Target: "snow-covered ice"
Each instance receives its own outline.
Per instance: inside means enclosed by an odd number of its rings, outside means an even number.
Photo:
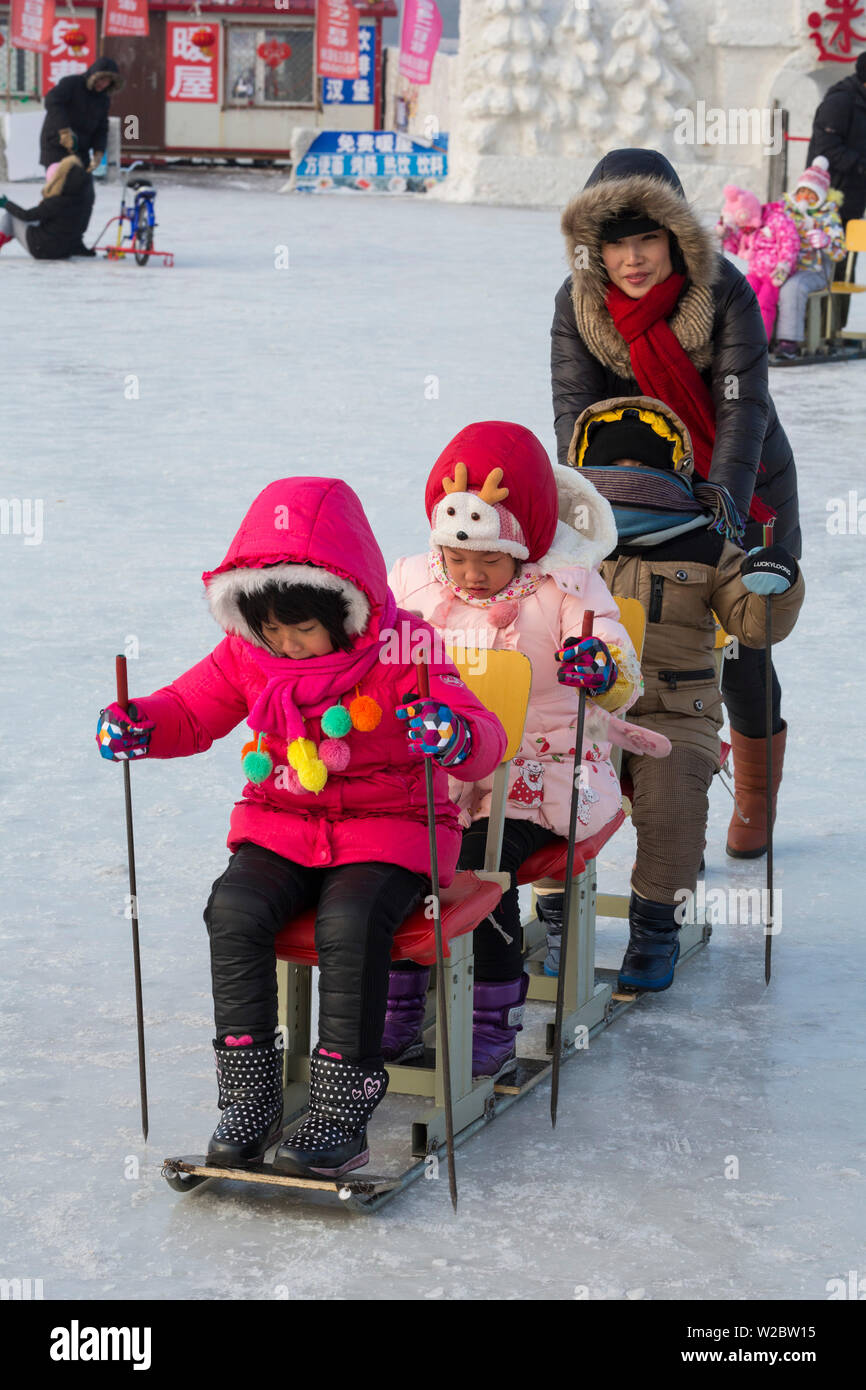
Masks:
[[[372,1219],[302,1206],[291,1194],[213,1184],[180,1198],[159,1177],[164,1154],[202,1151],[216,1119],[207,941],[201,915],[211,881],[224,868],[228,811],[240,788],[240,731],[200,758],[142,765],[133,772],[150,1095],[151,1141],[140,1140],[121,770],[99,759],[93,740],[97,710],[113,697],[114,652],[139,647],[129,671],[132,694],[153,690],[206,654],[220,637],[204,606],[199,574],[219,562],[249,501],[272,478],[303,472],[344,477],[360,492],[388,561],[426,545],[423,483],[432,460],[455,430],[475,418],[516,418],[553,447],[547,340],[554,293],[566,273],[556,214],[383,199],[276,197],[277,180],[239,174],[216,182],[160,176],[158,245],[176,251],[175,269],[94,262],[40,265],[13,245],[0,255],[3,499],[42,500],[44,537],[0,534],[5,638],[0,679],[4,722],[3,813],[3,1277],[43,1278],[46,1298],[558,1299],[827,1298],[827,1281],[863,1267],[864,1123],[862,708],[864,535],[829,535],[827,502],[862,495],[866,362],[773,372],[772,387],[800,466],[808,597],[796,632],[777,654],[790,733],[775,850],[784,911],[770,989],[764,989],[761,927],[717,927],[710,947],[684,966],[672,990],[633,1009],[563,1070],[557,1132],[550,1131],[544,1085],[459,1150],[460,1210],[452,1216],[446,1182],[418,1182]],[[730,800],[717,780],[712,793],[707,885],[762,886],[764,864],[734,864],[723,855]],[[601,862],[601,887],[624,892],[634,843],[624,830]],[[624,924],[600,931],[603,964],[618,963]],[[100,189],[93,230],[114,211],[116,190]]]

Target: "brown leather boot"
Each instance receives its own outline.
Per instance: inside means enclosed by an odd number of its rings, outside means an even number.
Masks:
[[[767,849],[766,820],[766,765],[767,749],[766,740],[748,738],[732,730],[731,737],[734,766],[735,809],[728,828],[727,855],[737,858],[754,858],[765,854]],[[786,724],[772,739],[773,771],[773,821],[775,822],[777,793],[781,781],[787,728]]]

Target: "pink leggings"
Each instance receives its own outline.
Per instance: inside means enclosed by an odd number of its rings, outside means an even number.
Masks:
[[[780,289],[773,284],[769,276],[750,272],[746,277],[748,282],[756,293],[764,324],[768,342],[771,341],[775,322]]]

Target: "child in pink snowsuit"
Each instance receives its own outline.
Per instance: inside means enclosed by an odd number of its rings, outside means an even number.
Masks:
[[[203,577],[211,613],[226,634],[214,651],[167,687],[130,703],[127,712],[112,704],[101,713],[96,741],[106,758],[179,757],[201,752],[245,722],[244,782],[231,816],[229,866],[215,883],[204,915],[210,939],[221,1121],[209,1144],[208,1161],[228,1168],[256,1163],[281,1133],[283,1108],[274,937],[295,914],[316,907],[315,938],[320,970],[319,1042],[310,1059],[310,1114],[282,1146],[273,1162],[288,1173],[336,1177],[367,1162],[366,1123],[388,1087],[381,1049],[393,934],[429,890],[430,862],[424,764],[432,760],[438,849],[442,884],[451,883],[462,843],[457,811],[449,799],[449,773],[473,781],[496,768],[506,747],[503,728],[467,688],[426,623],[399,610],[387,582],[384,560],[356,495],[342,480],[298,476],[273,483],[253,502],[222,564]],[[418,688],[414,652],[427,648],[429,665],[430,700],[404,702]],[[440,737],[422,741],[412,719],[419,705],[440,715]]]
[[[800,251],[800,241],[797,229],[781,202],[762,204],[750,191],[728,184],[724,189],[725,200],[717,229],[724,249],[746,260],[748,267],[747,280],[755,291],[761,311],[768,342],[772,339],[780,289],[796,266]]]
[[[609,504],[582,475],[567,467],[553,468],[540,441],[521,425],[494,421],[469,425],[452,440],[431,470],[424,501],[432,529],[429,552],[397,561],[388,579],[401,605],[419,611],[451,646],[473,652],[495,649],[519,650],[532,661],[532,686],[523,740],[511,767],[500,868],[513,874],[532,853],[569,829],[579,684],[589,695],[578,806],[577,839],[589,838],[618,815],[621,804],[619,780],[610,762],[611,744],[645,733],[611,716],[640,697],[640,669],[616,605],[597,569],[616,541],[616,526]],[[515,878],[496,911],[474,934],[475,969],[473,1075],[498,1076],[516,1066],[515,1042],[529,981],[523,969],[518,893]],[[402,962],[392,970],[384,1054],[409,1060],[420,1049],[427,975]],[[491,778],[451,786],[466,826],[460,863],[463,868],[482,867],[491,799]],[[561,927],[561,894],[540,901],[543,921]],[[585,610],[594,612],[593,638],[580,642]],[[602,671],[594,685],[580,677],[580,667]]]

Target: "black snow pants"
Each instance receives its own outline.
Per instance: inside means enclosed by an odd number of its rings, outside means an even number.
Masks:
[[[529,856],[556,837],[554,833],[527,820],[505,818],[500,869],[511,874],[511,885],[492,914],[474,932],[475,979],[480,982],[503,982],[517,979],[523,971],[522,934],[516,873]],[[483,867],[488,821],[484,818],[476,821],[464,832],[459,863],[461,870]]]
[[[430,889],[427,877],[393,864],[359,863],[323,869],[304,867],[256,844],[244,843],[237,849],[224,873],[215,881],[204,915],[210,939],[216,1037],[221,1041],[228,1035],[250,1034],[257,1044],[272,1041],[277,1024],[277,994],[274,937],[295,914],[316,905],[315,939],[319,960],[319,1041],[322,1047],[351,1061],[380,1066],[392,942],[397,929]]]

